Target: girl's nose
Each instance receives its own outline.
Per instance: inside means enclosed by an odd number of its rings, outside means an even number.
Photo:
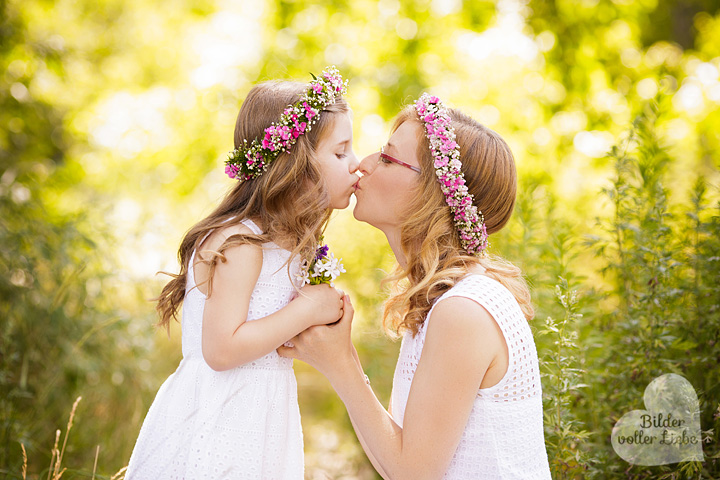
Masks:
[[[364,175],[372,174],[377,165],[377,153],[374,153],[365,157],[359,164],[359,171]]]
[[[357,172],[360,166],[360,164],[355,154],[353,152],[350,156],[349,163],[349,173],[353,174]]]

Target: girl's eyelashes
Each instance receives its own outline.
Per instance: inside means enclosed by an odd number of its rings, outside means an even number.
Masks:
[[[335,156],[339,159],[343,159],[348,156],[344,153],[336,153]]]

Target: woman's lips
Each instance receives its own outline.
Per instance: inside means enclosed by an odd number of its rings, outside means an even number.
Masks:
[[[358,180],[353,186],[355,191],[359,190],[360,188],[360,184],[359,186],[360,179],[358,179]]]

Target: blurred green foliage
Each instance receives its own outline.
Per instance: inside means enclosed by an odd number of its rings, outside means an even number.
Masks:
[[[717,289],[720,267],[720,156],[720,16],[717,3],[707,0],[513,0],[465,2],[458,0],[305,1],[157,0],[0,0],[0,477],[21,478],[21,442],[27,448],[30,477],[46,475],[56,429],[65,426],[73,400],[82,394],[65,456],[66,477],[91,478],[96,445],[100,445],[98,472],[108,476],[126,464],[143,418],[161,382],[175,369],[180,356],[179,326],[175,325],[170,338],[153,329],[155,315],[151,301],[164,281],[157,270],[176,271],[175,251],[185,230],[209,211],[230,185],[219,167],[232,142],[234,118],[251,84],[269,78],[303,78],[333,63],[350,79],[349,101],[354,110],[355,151],[360,157],[377,150],[387,137],[393,115],[427,89],[503,134],[516,154],[520,186],[514,219],[492,242],[493,250],[521,266],[532,284],[538,315],[533,323],[543,370],[548,451],[554,478],[720,478],[720,300]],[[653,378],[668,371],[685,375],[699,393],[706,462],[654,467],[630,466],[611,451],[609,436],[614,422],[630,409],[642,408],[642,391]],[[388,402],[398,346],[380,332],[381,280],[394,262],[381,234],[344,211],[336,213],[325,236],[348,270],[338,283],[352,295],[357,312],[355,341],[380,400]],[[376,478],[355,438],[345,412],[323,377],[298,363],[308,478]]]

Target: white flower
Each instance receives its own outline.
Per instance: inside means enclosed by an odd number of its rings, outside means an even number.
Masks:
[[[295,277],[297,282],[303,285],[310,283],[308,268],[309,268],[308,263],[305,259],[300,265],[300,269],[298,273],[297,273]]]
[[[325,265],[325,272],[330,275],[331,279],[333,280],[338,277],[342,273],[346,272],[342,263],[339,262],[343,259],[335,259],[334,254],[330,253],[328,257],[327,261]]]

